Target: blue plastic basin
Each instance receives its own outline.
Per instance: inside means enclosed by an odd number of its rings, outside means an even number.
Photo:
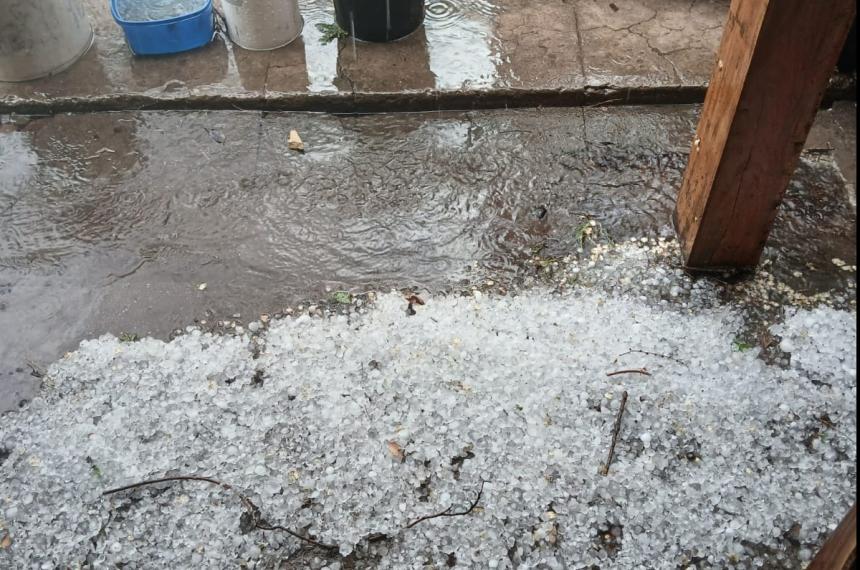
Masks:
[[[110,0],[111,11],[114,19],[124,31],[128,45],[135,55],[157,55],[181,52],[197,48],[208,44],[214,36],[214,23],[212,1],[208,0],[202,9],[179,16],[161,20],[145,21],[126,21],[119,16],[115,0]]]

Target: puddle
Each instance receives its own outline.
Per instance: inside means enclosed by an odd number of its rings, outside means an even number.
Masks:
[[[498,283],[520,279],[536,246],[555,253],[575,250],[582,221],[593,220],[615,241],[670,232],[671,214],[698,108],[662,107],[655,109],[604,109],[346,116],[237,112],[112,113],[46,118],[0,128],[0,376],[5,393],[0,403],[5,409],[30,396],[35,385],[26,362],[49,363],[82,339],[106,332],[165,335],[194,321],[241,314],[240,322],[339,289],[354,291],[412,286],[438,290],[492,276]],[[796,288],[810,291],[842,287],[855,277],[829,263],[834,256],[856,264],[854,209],[846,204],[844,183],[829,157],[802,161],[765,256],[774,261],[773,273]],[[306,143],[306,155],[287,150],[289,130],[297,129]],[[805,264],[817,259],[814,271]]]
[[[428,5],[425,26],[429,49],[430,67],[436,78],[436,89],[455,89],[493,86],[497,81],[497,74],[496,70],[499,60],[496,54],[496,46],[493,33],[495,17],[497,10],[492,3],[482,1],[458,3],[448,0],[439,0]]]
[[[328,25],[335,23],[333,3],[329,1],[300,2],[300,7],[305,23],[302,33],[306,62],[308,85],[307,89],[311,92],[320,92],[337,90],[334,82],[337,76],[338,62],[338,42],[333,42],[326,44],[322,43],[323,33],[316,27],[321,24]]]
[[[278,62],[274,71],[268,70],[267,92],[309,91],[314,92],[347,91],[372,92],[390,92],[435,89],[457,89],[467,87],[488,87],[499,83],[496,68],[499,62],[498,43],[493,36],[498,10],[492,2],[460,2],[441,0],[428,4],[424,24],[415,32],[399,40],[383,44],[357,41],[347,38],[323,43],[323,34],[316,26],[333,24],[335,20],[333,4],[326,0],[311,0],[300,3],[305,22],[302,45],[284,48],[284,52],[302,50],[307,79],[303,85],[295,76],[286,80],[280,75],[285,67]],[[248,55],[234,49],[237,60],[248,59]],[[249,74],[260,75],[262,71],[252,67]],[[260,58],[254,53],[251,59]],[[275,61],[282,56],[272,56]]]

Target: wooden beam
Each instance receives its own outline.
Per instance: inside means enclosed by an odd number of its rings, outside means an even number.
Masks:
[[[694,269],[752,268],[757,265],[778,207],[798,160],[822,97],[854,18],[856,0],[732,0],[720,47],[676,206],[675,225],[680,238],[687,267]]]
[[[856,525],[857,508],[855,504],[807,568],[807,570],[849,570],[856,559],[857,530]]]

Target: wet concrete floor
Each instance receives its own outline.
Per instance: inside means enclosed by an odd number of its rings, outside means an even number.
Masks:
[[[295,303],[326,297],[329,291],[411,287],[445,290],[489,278],[511,284],[531,270],[523,262],[538,248],[565,253],[576,249],[577,227],[594,218],[613,240],[671,233],[671,212],[700,108],[693,105],[354,116],[243,112],[134,112],[5,119],[0,131],[0,407],[6,409],[31,396],[37,384],[28,364],[45,365],[86,338],[109,332],[164,336],[197,320],[239,317],[243,323]],[[856,265],[854,183],[842,177],[855,166],[833,160],[856,116],[855,104],[841,104],[835,112],[822,112],[807,151],[795,176],[765,254],[777,277],[808,293],[843,287],[855,277],[829,262],[835,257]],[[289,129],[297,129],[306,143],[304,155],[287,149]]]
[[[728,0],[617,0],[613,2],[590,0],[429,0],[424,26],[401,41],[384,44],[365,43],[342,39],[325,44],[317,25],[334,23],[333,3],[329,0],[299,0],[305,23],[301,37],[282,49],[259,53],[236,47],[220,32],[209,46],[188,53],[159,57],[134,57],[125,43],[123,33],[111,17],[108,0],[83,0],[96,33],[93,48],[69,70],[47,79],[20,84],[0,83],[0,107],[9,112],[25,103],[82,99],[86,105],[136,95],[145,96],[140,104],[182,100],[225,98],[240,106],[247,100],[271,99],[298,105],[309,95],[329,96],[353,93],[397,93],[391,105],[409,104],[408,92],[459,93],[471,96],[496,90],[513,90],[513,96],[549,90],[574,90],[586,87],[655,88],[695,87],[700,97],[708,80],[729,4]],[[297,100],[280,99],[286,94],[298,95]],[[136,102],[130,100],[125,108],[135,108]]]

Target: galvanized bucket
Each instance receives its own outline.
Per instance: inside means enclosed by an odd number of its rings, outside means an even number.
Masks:
[[[93,41],[93,31],[80,0],[0,0],[0,14],[4,14],[0,22],[0,81],[14,82],[27,81],[52,75],[66,69],[87,52]]]
[[[236,44],[244,49],[260,51],[277,49],[290,43],[300,35],[303,27],[303,19],[300,13],[297,0],[223,0],[222,6],[230,39]]]

